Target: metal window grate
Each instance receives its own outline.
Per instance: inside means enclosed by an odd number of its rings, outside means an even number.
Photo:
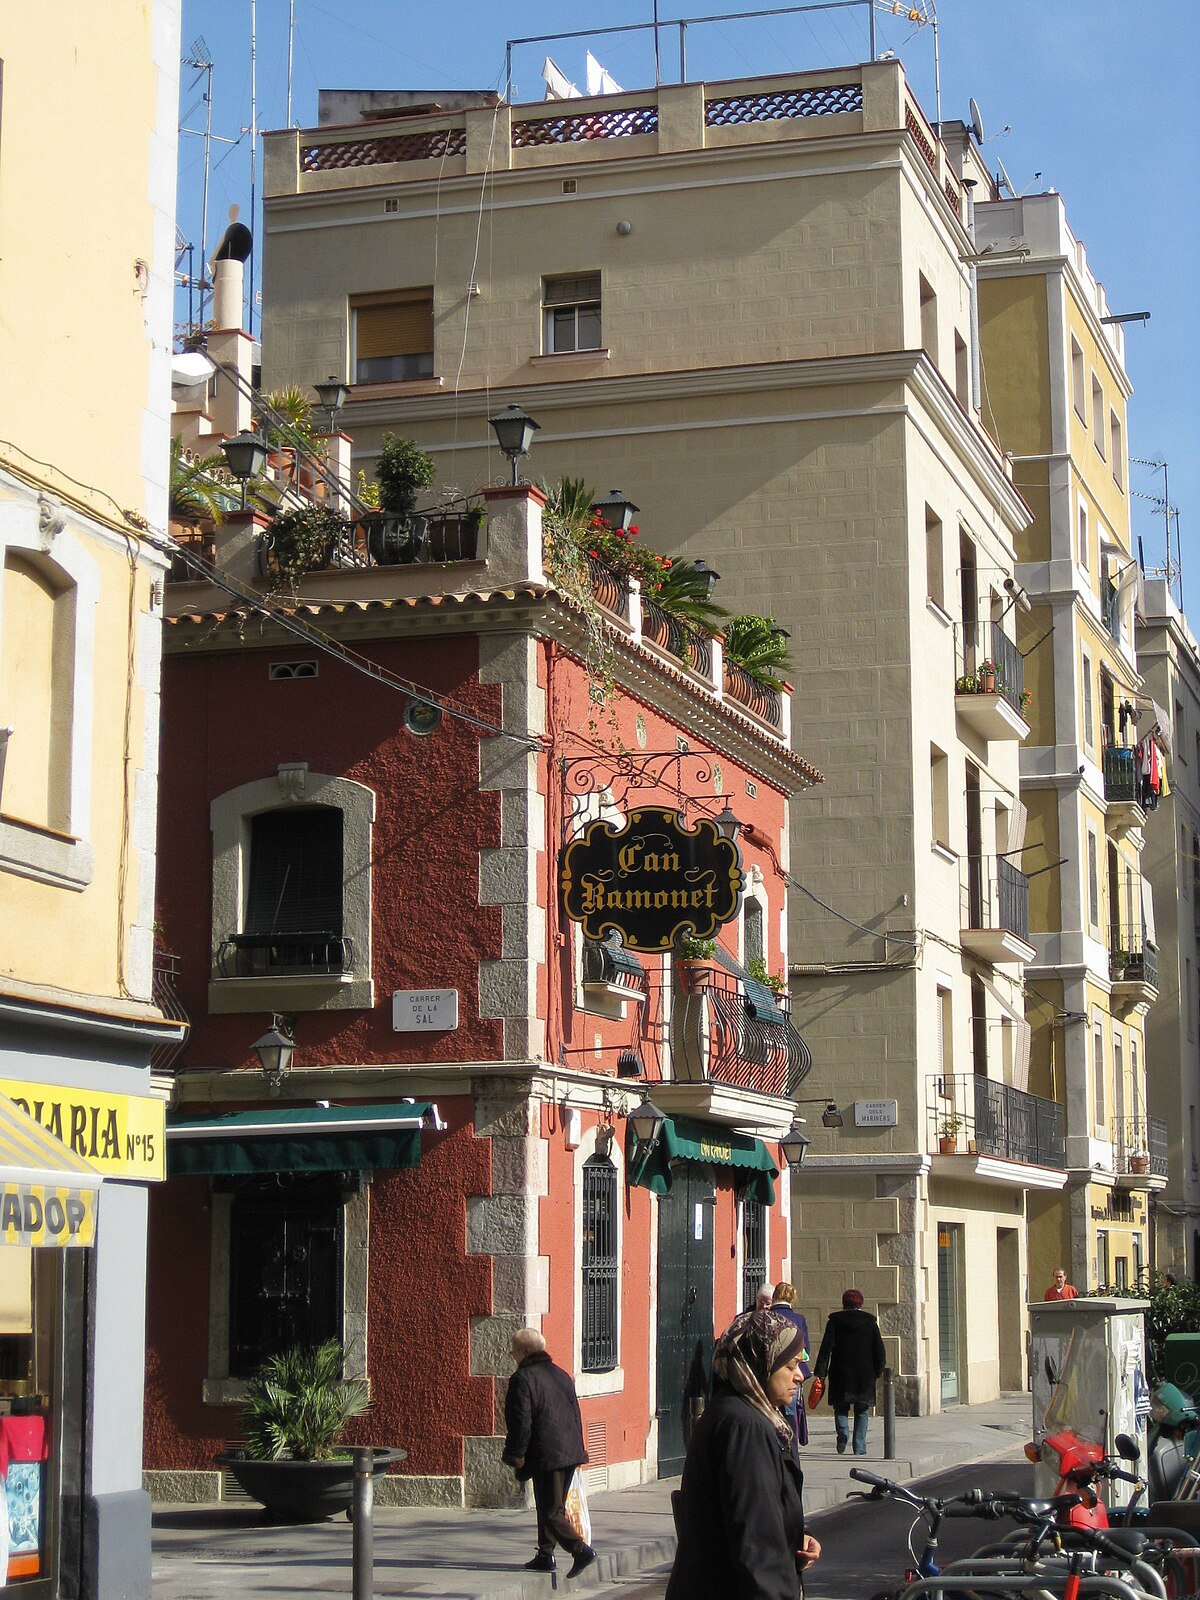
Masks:
[[[742,1305],[744,1310],[754,1310],[758,1293],[766,1281],[766,1218],[765,1209],[761,1201],[746,1196],[743,1202],[743,1248]]]
[[[584,1372],[606,1372],[617,1366],[617,1300],[619,1265],[617,1250],[617,1215],[618,1193],[616,1169],[608,1158],[596,1156],[586,1161],[583,1171],[582,1297],[583,1301],[581,1365]]]
[[[717,98],[706,101],[705,120],[707,126],[735,125],[744,123],[807,117],[861,111],[864,104],[861,83],[825,86],[806,90]]]
[[[465,126],[445,129],[437,129],[404,135],[304,146],[301,151],[301,171],[306,172],[325,171],[420,159],[434,159],[466,153],[466,133]]]

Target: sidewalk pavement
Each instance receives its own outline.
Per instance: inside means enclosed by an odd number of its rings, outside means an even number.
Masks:
[[[351,1595],[352,1528],[342,1517],[317,1525],[268,1524],[254,1507],[221,1503],[204,1506],[161,1506],[155,1510],[153,1532],[153,1593],[156,1600],[274,1600],[303,1591]],[[534,1511],[376,1507],[374,1518],[374,1593],[378,1596],[424,1596],[450,1600],[549,1600],[552,1578],[522,1570],[536,1548]],[[808,1514],[839,1504],[853,1485],[846,1474],[854,1464],[902,1481],[994,1457],[1017,1458],[1032,1428],[1030,1396],[1009,1393],[992,1404],[957,1408],[938,1416],[896,1419],[896,1459],[882,1461],[882,1418],[873,1417],[867,1457],[836,1455],[831,1414],[825,1406],[811,1418],[812,1442],[801,1451]],[[564,1579],[569,1560],[561,1560],[557,1585],[580,1593],[669,1563],[675,1546],[669,1494],[679,1480],[671,1479],[589,1496],[598,1562],[570,1586]]]

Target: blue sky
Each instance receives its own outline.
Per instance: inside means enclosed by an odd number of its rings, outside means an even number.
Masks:
[[[1130,455],[1168,461],[1170,498],[1180,514],[1184,595],[1194,632],[1200,629],[1200,455],[1200,293],[1200,195],[1194,139],[1200,60],[1200,5],[1187,0],[938,0],[942,117],[965,117],[970,96],[982,108],[988,164],[1002,163],[1018,190],[1057,188],[1114,312],[1151,311],[1151,322],[1126,328],[1126,365],[1134,387],[1128,429]],[[298,126],[315,123],[318,88],[503,88],[506,38],[650,21],[653,0],[531,0],[506,8],[479,0],[294,0],[292,110]],[[688,76],[713,78],[827,67],[867,58],[869,13],[864,5],[799,16],[694,25],[687,30]],[[208,240],[211,249],[234,202],[249,221],[250,0],[183,0],[183,55],[201,38],[215,65],[212,132],[238,143],[212,145]],[[583,89],[587,48],[628,89],[655,81],[650,32],[516,47],[514,51],[514,99],[541,99],[541,64],[546,53]],[[288,0],[257,0],[258,123],[261,129],[286,125]],[[877,48],[895,50],[931,119],[935,116],[933,34],[876,8]],[[1135,529],[1150,569],[1164,562],[1163,517],[1144,495],[1161,495],[1162,474],[1131,464]],[[198,246],[201,229],[202,141],[181,138],[178,223]],[[762,9],[779,0],[659,0],[660,19]],[[181,68],[181,115],[188,128],[204,127],[197,73]],[[663,27],[660,46],[663,81],[678,79],[678,29]]]

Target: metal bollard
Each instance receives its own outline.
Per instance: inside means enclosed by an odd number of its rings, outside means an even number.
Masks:
[[[352,1513],[353,1523],[352,1546],[352,1600],[373,1600],[373,1519],[374,1451],[372,1447],[356,1447],[353,1452],[354,1472]]]
[[[884,1459],[890,1460],[895,1458],[895,1397],[893,1371],[890,1367],[885,1367],[882,1374],[883,1388],[883,1433],[884,1437],[883,1450]]]

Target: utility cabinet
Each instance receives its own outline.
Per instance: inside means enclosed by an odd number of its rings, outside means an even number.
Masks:
[[[1144,1418],[1138,1415],[1138,1398],[1149,1396],[1146,1377],[1144,1315],[1150,1304],[1146,1299],[1106,1297],[1032,1303],[1029,1308],[1034,1442],[1040,1447],[1047,1436],[1070,1432],[1115,1456],[1115,1437],[1122,1432],[1137,1441],[1145,1460]],[[1035,1495],[1050,1496],[1059,1481],[1052,1462],[1039,1459],[1035,1472]],[[1132,1492],[1131,1486],[1115,1480],[1105,1485],[1105,1498],[1110,1507],[1125,1505]]]

